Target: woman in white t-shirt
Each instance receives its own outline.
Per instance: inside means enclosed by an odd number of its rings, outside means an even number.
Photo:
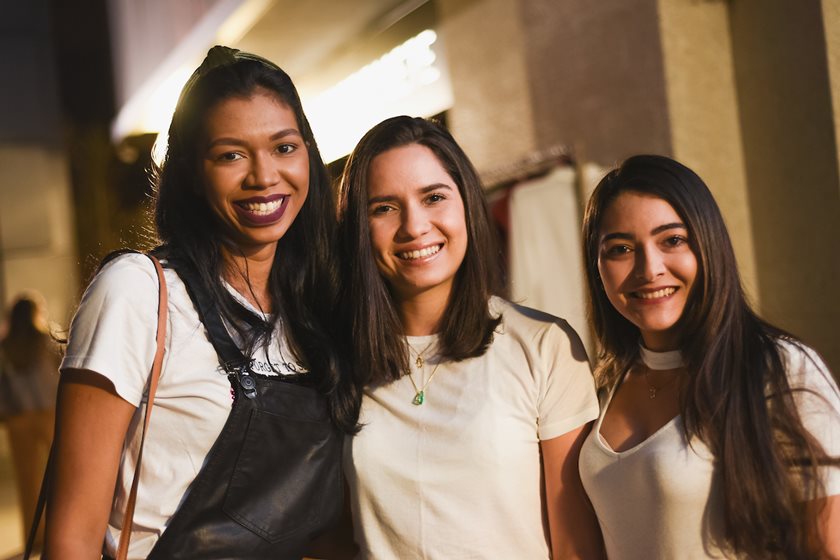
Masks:
[[[757,317],[747,304],[739,279],[733,250],[721,213],[706,185],[693,171],[666,156],[634,156],[606,175],[591,196],[585,215],[584,237],[591,315],[601,350],[595,372],[603,389],[601,416],[584,444],[580,459],[581,477],[599,520],[610,559],[719,558],[723,557],[797,559],[840,558],[840,393],[825,364],[812,349]]]
[[[402,116],[386,120],[367,133],[350,156],[340,188],[340,239],[344,253],[347,310],[352,327],[356,371],[366,376],[359,435],[346,439],[344,465],[349,488],[355,538],[362,558],[400,559],[497,558],[590,558],[600,556],[600,534],[577,475],[578,450],[598,409],[586,354],[575,331],[563,320],[500,299],[500,255],[476,171],[449,133],[430,121]]]
[[[273,63],[254,55],[219,46],[213,48],[183,89],[169,132],[167,156],[156,176],[155,222],[162,245],[153,252],[164,264],[169,296],[165,357],[145,443],[133,526],[126,528],[123,516],[137,459],[158,315],[158,281],[154,266],[144,254],[123,254],[106,262],[88,288],[72,324],[60,382],[54,477],[47,509],[47,556],[58,559],[113,557],[122,533],[131,530],[130,558],[224,558],[257,559],[301,558],[313,537],[334,521],[341,508],[340,453],[343,433],[355,431],[358,403],[353,386],[340,373],[330,325],[336,294],[333,244],[335,229],[334,203],[326,171],[291,78]]]

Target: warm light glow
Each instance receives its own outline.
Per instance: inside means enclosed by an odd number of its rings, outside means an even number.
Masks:
[[[302,101],[324,161],[333,161],[349,153],[365,132],[380,121],[395,115],[431,116],[452,107],[452,95],[448,78],[439,66],[441,62],[433,47],[438,41],[437,34],[431,30],[425,30],[313,98]],[[151,95],[136,129],[149,132],[159,131],[152,153],[153,160],[160,165],[165,155],[167,140],[167,130],[181,89],[191,73],[189,67],[183,67],[163,81]]]
[[[442,72],[437,66],[437,54],[432,47],[437,41],[437,34],[431,30],[425,30],[349,76],[311,100],[304,99],[304,108],[318,142],[323,159],[328,162],[339,158],[349,153],[364,133],[374,125],[388,117],[400,114],[430,116],[449,108],[453,102],[448,80],[442,80]]]
[[[217,33],[217,44],[226,45],[232,45],[237,43],[270,8],[275,0],[247,0],[222,24]]]
[[[165,80],[159,84],[155,91],[151,94],[138,123],[137,129],[143,132],[159,132],[152,149],[152,160],[159,165],[163,160],[166,150],[168,138],[167,132],[181,91],[186,82],[192,74],[192,70],[188,67],[182,67],[172,74]]]
[[[150,96],[145,107],[139,123],[139,130],[146,132],[163,131],[167,130],[176,106],[181,90],[191,75],[192,69],[188,67],[181,67],[161,82]]]

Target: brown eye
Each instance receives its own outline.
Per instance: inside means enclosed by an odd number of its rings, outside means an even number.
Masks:
[[[627,245],[622,244],[618,244],[606,248],[605,253],[608,257],[616,257],[625,255],[630,253],[632,249]]]
[[[226,152],[221,154],[216,158],[218,161],[229,162],[235,161],[242,158],[242,155],[236,152]]]

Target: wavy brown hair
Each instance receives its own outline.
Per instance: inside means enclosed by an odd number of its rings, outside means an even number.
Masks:
[[[723,545],[746,558],[808,559],[821,557],[815,508],[809,506],[809,498],[825,495],[818,467],[839,462],[828,455],[803,425],[795,404],[778,341],[783,338],[804,351],[804,347],[789,334],[759,318],[748,304],[739,278],[734,251],[721,213],[707,186],[693,171],[668,157],[644,155],[632,157],[604,177],[591,196],[585,214],[583,233],[591,320],[600,346],[596,374],[600,385],[612,388],[639,358],[640,331],[611,305],[605,294],[598,271],[601,219],[616,196],[627,191],[655,196],[668,202],[682,219],[689,232],[690,245],[698,261],[698,274],[679,325],[681,347],[689,377],[679,406],[687,439],[697,438],[708,446],[717,462],[723,488]]]
[[[491,225],[483,190],[477,173],[466,155],[447,130],[431,121],[404,116],[386,119],[366,133],[349,157],[341,182],[339,195],[340,237],[343,264],[345,320],[355,337],[350,344],[358,376],[366,384],[399,379],[409,369],[409,358],[402,325],[390,289],[375,265],[368,226],[368,174],[373,160],[382,153],[401,146],[419,144],[430,149],[456,184],[463,200],[468,237],[466,254],[454,281],[451,294],[439,326],[441,356],[457,361],[483,354],[492,340],[494,331],[501,318],[490,316],[488,301],[491,296],[501,293],[501,254],[495,231]]]

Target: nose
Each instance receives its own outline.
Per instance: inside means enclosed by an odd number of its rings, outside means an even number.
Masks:
[[[430,223],[427,211],[423,208],[416,205],[409,205],[402,210],[401,217],[401,221],[399,233],[403,239],[416,239],[421,237],[430,230]]]
[[[660,251],[650,248],[641,248],[636,251],[635,255],[634,272],[636,277],[648,281],[652,281],[665,273],[665,265],[663,256]]]
[[[249,172],[246,181],[246,187],[254,189],[263,189],[272,186],[279,180],[279,173],[275,163],[269,155],[256,153],[251,156]]]

